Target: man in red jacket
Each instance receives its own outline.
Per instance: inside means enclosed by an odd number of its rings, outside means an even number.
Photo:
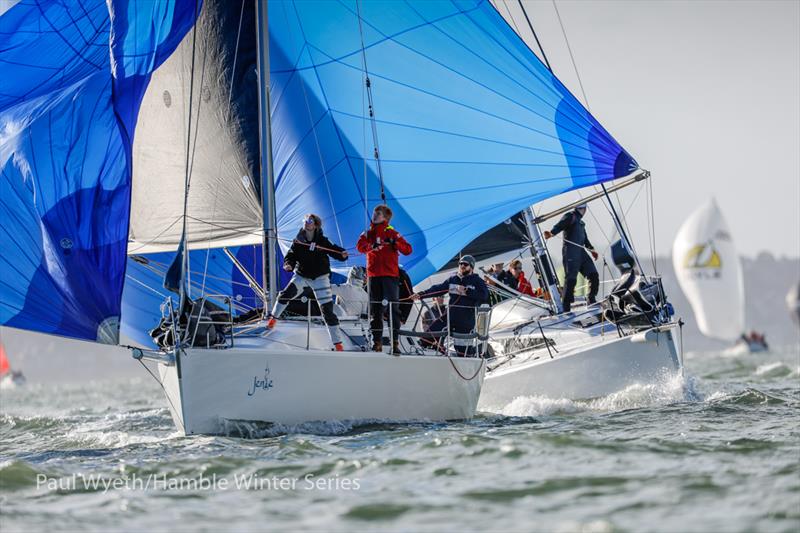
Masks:
[[[357,244],[357,250],[367,256],[367,270],[370,298],[370,326],[373,338],[373,351],[382,352],[383,317],[384,313],[382,302],[384,298],[391,306],[389,327],[391,328],[393,341],[392,352],[399,353],[397,332],[401,323],[398,317],[399,311],[397,303],[399,298],[399,254],[408,255],[412,253],[412,247],[389,223],[392,217],[392,210],[386,205],[379,205],[373,211],[372,220],[369,230],[361,235]]]

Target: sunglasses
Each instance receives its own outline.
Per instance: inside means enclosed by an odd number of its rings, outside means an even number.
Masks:
[[[473,266],[469,263],[465,262],[461,262],[460,261],[459,266],[468,266],[470,267]]]
[[[303,222],[307,225],[311,224],[315,224],[315,223],[314,219],[310,218],[305,218]]]

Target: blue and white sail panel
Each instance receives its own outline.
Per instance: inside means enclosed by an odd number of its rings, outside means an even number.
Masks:
[[[364,54],[375,104],[376,127],[386,198],[395,213],[393,224],[413,245],[415,253],[404,260],[413,280],[418,281],[437,270],[473,238],[527,206],[563,192],[628,175],[637,169],[635,161],[543,65],[487,0],[405,2],[344,0],[340,1],[271,1],[269,11],[273,127],[279,235],[290,240],[303,213],[316,212],[324,218],[327,235],[351,248],[365,226],[365,213],[380,202],[380,183],[373,157],[374,140],[368,114],[364,78]]]
[[[118,0],[89,0],[81,2],[21,1],[0,16],[0,238],[0,324],[83,339],[117,342],[128,232],[131,146],[138,106],[150,73],[166,58],[193,23],[196,2],[163,0],[141,3]]]

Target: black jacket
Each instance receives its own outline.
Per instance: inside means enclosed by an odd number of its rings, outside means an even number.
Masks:
[[[332,243],[324,235],[321,229],[317,229],[313,237],[310,241],[306,238],[305,230],[301,229],[298,233],[293,243],[285,257],[284,263],[293,267],[295,273],[303,277],[312,279],[331,273],[329,256],[339,260],[344,260],[342,253],[345,249]]]
[[[586,253],[581,247],[581,245],[593,251],[594,248],[587,236],[584,223],[580,214],[575,209],[565,214],[551,230],[551,234],[555,235],[564,231],[562,252],[565,257],[581,257]]]
[[[495,275],[496,279],[507,286],[513,289],[517,290],[519,283],[517,279],[509,270],[503,270]]]
[[[488,301],[488,288],[481,276],[473,273],[463,277],[456,274],[439,284],[432,286],[425,291],[419,293],[421,298],[443,295],[448,292],[450,293],[449,306],[450,304],[449,314],[451,329],[461,333],[469,333],[475,326],[475,308]],[[466,295],[458,294],[455,286],[466,286]]]

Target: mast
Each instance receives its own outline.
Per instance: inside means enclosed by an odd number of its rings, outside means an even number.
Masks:
[[[265,286],[264,291],[268,296],[268,301],[265,301],[264,312],[266,316],[271,305],[275,301],[277,289],[277,271],[274,264],[277,253],[276,245],[277,233],[271,122],[269,41],[268,24],[268,0],[256,0],[256,26],[258,46],[257,63],[259,86],[259,125],[262,215],[263,228],[262,249],[262,282]]]
[[[563,307],[557,281],[547,247],[545,245],[532,208],[526,208],[523,212],[532,246],[531,252],[537,264],[542,281],[547,287],[555,314],[561,314]]]

